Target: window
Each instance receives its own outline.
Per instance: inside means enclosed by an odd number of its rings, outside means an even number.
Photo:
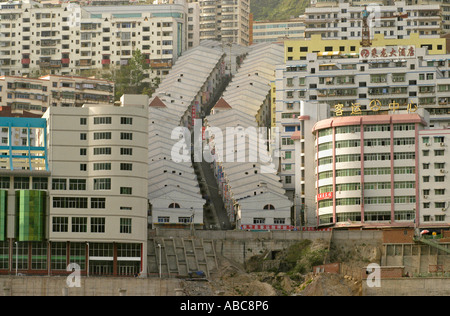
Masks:
[[[98,148],[94,148],[94,155],[111,155],[111,148],[109,147],[102,147]]]
[[[97,171],[100,170],[111,170],[111,163],[94,163],[93,166],[93,170]]]
[[[52,190],[66,190],[66,179],[59,178],[56,178],[52,179]]]
[[[191,217],[178,217],[178,222],[181,223],[191,223]]]
[[[121,117],[121,124],[126,125],[132,125],[133,118],[129,117]]]
[[[47,190],[48,188],[48,178],[44,177],[34,177],[33,176],[32,181],[33,190]]]
[[[127,195],[131,195],[132,193],[132,188],[130,187],[120,187],[120,194]]]
[[[180,205],[177,203],[171,203],[169,206],[169,208],[180,208]]]
[[[253,220],[253,224],[265,224],[265,218],[254,218]]]
[[[94,123],[95,125],[100,124],[111,124],[111,117],[94,117]]]
[[[131,148],[120,148],[120,154],[123,155],[132,155],[132,153],[133,149]]]
[[[445,195],[445,189],[435,189],[434,191],[435,195]]]
[[[133,134],[131,133],[121,132],[120,135],[120,139],[123,140],[132,140],[133,138]]]
[[[88,205],[87,202],[88,199],[84,197],[53,197],[53,207],[56,208],[77,208],[86,209]]]
[[[87,140],[87,134],[85,133],[80,133],[80,140]]]
[[[94,209],[105,209],[106,207],[106,198],[91,198],[91,208]]]
[[[86,190],[86,180],[84,179],[69,179],[69,190]]]
[[[265,210],[275,210],[275,207],[273,205],[269,204],[267,205],[266,205],[262,208]]]
[[[130,218],[120,218],[120,233],[132,234],[132,219]]]
[[[94,133],[94,140],[100,140],[111,139],[111,132],[98,132]]]
[[[8,177],[0,177],[0,189],[9,189],[10,187],[10,178]]]
[[[133,167],[132,163],[120,163],[120,170],[132,171],[132,165]]]
[[[79,233],[77,232],[83,233],[87,232],[87,218],[85,217],[72,217],[72,232],[74,232]]]
[[[111,188],[111,179],[109,178],[96,178],[98,179],[94,179],[94,190],[110,190]]]
[[[91,233],[105,233],[105,218],[103,217],[93,217],[90,219],[91,223]]]
[[[274,218],[274,224],[285,224],[285,218]]]
[[[87,164],[83,163],[81,164],[80,165],[80,171],[87,171]]]
[[[170,222],[170,218],[166,216],[159,216],[158,219],[158,223],[168,223]]]
[[[14,189],[24,190],[28,190],[30,182],[29,177],[14,177]]]
[[[444,156],[444,150],[434,150],[434,155],[437,156]]]
[[[80,118],[80,125],[87,125],[87,119],[85,118]]]
[[[87,149],[85,148],[80,148],[80,155],[82,156],[86,156],[87,154]]]
[[[53,217],[52,220],[52,231],[55,232],[68,232],[68,217]]]

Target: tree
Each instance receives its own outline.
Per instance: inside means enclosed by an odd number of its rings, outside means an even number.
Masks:
[[[146,57],[139,49],[132,52],[132,57],[126,65],[121,65],[118,67],[114,67],[110,69],[110,73],[103,76],[108,79],[115,82],[115,100],[119,100],[123,94],[150,94],[155,90],[150,82],[144,82],[145,76],[150,67],[146,61]]]

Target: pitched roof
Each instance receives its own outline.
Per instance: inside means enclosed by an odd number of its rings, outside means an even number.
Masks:
[[[162,100],[161,102],[161,99],[157,96],[156,96],[149,105],[149,107],[163,107],[165,108],[166,106]]]

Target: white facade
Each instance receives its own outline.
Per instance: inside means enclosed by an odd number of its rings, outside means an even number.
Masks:
[[[187,25],[188,15],[192,18],[191,24],[195,24],[198,18],[189,15],[187,3],[178,4],[99,6],[80,6],[76,4],[65,4],[46,7],[38,3],[13,2],[1,4],[0,23],[0,74],[24,76],[36,72],[66,75],[78,75],[88,70],[108,71],[111,67],[127,64],[134,50],[139,49],[153,69],[148,74],[149,79],[164,76],[176,60],[188,47],[188,29]],[[199,44],[192,39],[192,46]]]
[[[198,2],[200,7],[200,40],[219,40],[228,43],[234,43],[246,46],[249,45],[249,24],[250,0],[189,0],[189,2]]]
[[[49,108],[44,115],[48,123],[48,140],[49,170],[51,174],[49,181],[49,196],[48,237],[51,242],[60,242],[87,243],[89,250],[88,266],[92,274],[110,274],[115,264],[120,268],[113,273],[121,274],[146,272],[147,216],[147,144],[148,140],[147,127],[147,108],[139,106],[85,105],[81,108]],[[110,250],[116,247],[121,249],[118,255],[111,256]]]
[[[431,130],[423,130],[419,132],[419,145],[420,163],[419,167],[420,173],[419,182],[420,216],[420,220],[423,225],[432,226],[439,226],[450,222],[448,211],[450,202],[449,197],[450,187],[449,174],[449,159],[450,129],[433,129]]]
[[[438,2],[431,2],[423,3],[418,5],[409,3],[409,1],[395,1],[390,3],[386,1],[373,2],[371,1],[364,4],[354,2],[343,3],[336,1],[332,1],[327,3],[321,2],[320,5],[313,6],[305,9],[305,38],[310,38],[312,34],[321,34],[322,38],[347,40],[345,39],[361,39],[362,35],[363,16],[362,15],[365,5],[374,21],[370,30],[372,39],[374,34],[382,34],[387,38],[393,38],[397,39],[408,38],[410,34],[416,32],[425,37],[439,37],[441,32],[444,28],[443,23],[440,18],[442,4]]]
[[[253,24],[252,43],[256,44],[263,42],[272,42],[281,41],[285,39],[303,39],[305,29],[304,18],[297,19],[293,19],[284,21],[254,21]]]
[[[278,170],[277,162],[271,156],[265,143],[269,139],[269,135],[263,133],[257,128],[262,127],[268,132],[270,125],[270,98],[271,88],[270,84],[274,79],[275,63],[283,61],[283,48],[275,44],[260,44],[253,47],[217,104],[217,110],[213,110],[212,114],[207,117],[205,122],[207,137],[205,142],[212,152],[214,169],[219,183],[219,191],[222,196],[231,222],[235,224],[238,229],[262,230],[279,229],[291,229],[291,203],[287,197],[277,174]],[[233,134],[229,135],[231,129],[237,134],[236,141],[230,141]]]

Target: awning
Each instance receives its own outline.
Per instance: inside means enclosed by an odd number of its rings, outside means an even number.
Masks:
[[[319,51],[318,56],[335,56],[340,55],[340,51],[334,51],[332,52],[320,52]]]

